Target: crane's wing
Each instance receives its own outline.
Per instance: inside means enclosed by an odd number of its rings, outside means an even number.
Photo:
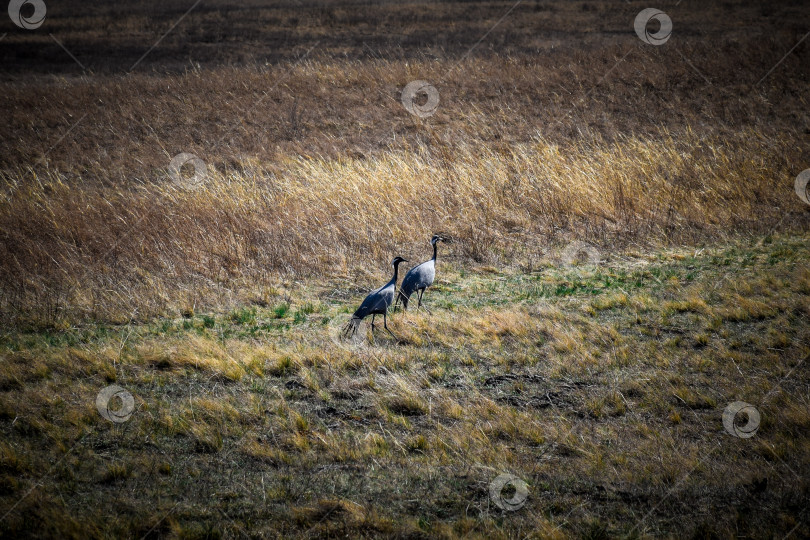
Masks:
[[[394,293],[394,283],[389,283],[371,292],[364,300],[353,316],[355,318],[364,318],[373,313],[381,312],[387,309],[393,301]]]

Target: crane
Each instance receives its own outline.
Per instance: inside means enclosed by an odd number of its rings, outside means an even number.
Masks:
[[[430,313],[430,310],[422,304],[422,298],[425,290],[433,284],[435,277],[435,263],[437,255],[437,244],[441,241],[447,241],[447,239],[438,235],[434,235],[430,242],[433,248],[433,257],[429,260],[418,265],[410,269],[406,274],[404,278],[397,298],[397,302],[401,301],[404,309],[407,310],[409,300],[412,294],[418,291],[418,303],[417,308],[422,307]]]
[[[342,333],[345,338],[353,337],[356,333],[362,320],[366,318],[368,315],[372,315],[371,327],[373,336],[375,316],[379,314],[383,316],[384,320],[384,327],[393,337],[399,341],[397,337],[387,326],[387,312],[394,300],[398,275],[398,267],[401,262],[408,262],[401,257],[397,256],[392,261],[394,272],[393,276],[389,282],[368,294],[344,328]]]

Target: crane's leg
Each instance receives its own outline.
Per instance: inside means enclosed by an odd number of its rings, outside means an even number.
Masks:
[[[403,311],[407,311],[407,298],[404,294],[401,289],[397,292],[396,296],[395,307],[401,304],[401,308]]]
[[[395,340],[400,341],[398,337],[387,327],[387,321],[386,312],[383,313],[384,321],[384,327]]]
[[[372,335],[375,328],[374,322],[375,320],[376,314],[372,314],[371,327]]]
[[[419,292],[418,302],[417,311],[419,307],[423,307],[428,313],[432,315],[432,313],[426,306],[422,304],[422,297],[426,289],[421,289]]]

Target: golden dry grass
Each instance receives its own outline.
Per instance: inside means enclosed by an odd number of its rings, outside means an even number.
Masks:
[[[801,88],[807,48],[799,46],[801,10],[793,4],[740,2],[731,21],[722,6],[668,9],[682,31],[673,36],[670,48],[645,46],[628,25],[638,8],[627,4],[521,3],[476,46],[510,6],[488,2],[366,6],[362,13],[336,3],[288,7],[247,3],[238,10],[216,1],[193,10],[138,70],[122,75],[139,40],[149,42],[155,21],[166,25],[188,8],[169,2],[156,12],[134,5],[88,13],[50,13],[51,30],[90,69],[77,78],[78,65],[43,32],[10,32],[3,43],[12,56],[4,70],[2,110],[8,121],[0,127],[0,303],[4,324],[67,325],[93,317],[117,322],[208,307],[229,308],[252,300],[267,301],[281,276],[349,276],[365,285],[397,253],[417,257],[432,232],[443,231],[457,239],[451,255],[465,261],[506,262],[532,268],[551,246],[582,238],[609,250],[635,244],[692,243],[776,230],[804,230],[809,210],[791,192],[792,179],[807,166],[807,120]],[[441,100],[435,115],[420,121],[399,103],[403,86],[417,78],[436,84]],[[209,175],[199,190],[187,192],[172,183],[165,169],[179,152],[193,152],[205,161]],[[261,36],[273,43],[272,52],[255,48]],[[99,25],[120,30],[99,36]],[[191,51],[196,61],[176,63]]]
[[[585,239],[609,250],[635,245],[694,243],[776,230],[799,231],[807,227],[809,211],[791,191],[793,177],[808,166],[807,120],[802,90],[807,51],[800,43],[802,9],[789,3],[739,2],[730,20],[723,6],[667,8],[680,29],[665,47],[644,46],[629,24],[639,9],[626,3],[521,3],[496,27],[509,6],[496,2],[382,5],[360,9],[336,3],[283,6],[207,4],[196,7],[133,72],[122,74],[139,56],[126,56],[189,8],[170,2],[155,12],[138,5],[49,15],[50,31],[89,68],[85,72],[43,32],[10,32],[3,41],[11,57],[4,66],[0,107],[8,121],[0,127],[0,305],[4,324],[61,327],[90,318],[118,321],[268,300],[282,276],[352,277],[363,289],[396,253],[419,257],[430,234],[442,230],[457,239],[450,256],[470,262],[506,262],[532,269],[552,246]],[[400,104],[401,89],[413,79],[426,79],[437,86],[441,102],[434,116],[419,120]],[[166,173],[171,158],[181,152],[193,152],[206,162],[209,175],[199,190],[186,191],[173,184]],[[257,47],[263,38],[273,47]]]
[[[446,255],[455,260],[505,262],[531,269],[549,256],[549,246],[583,238],[603,247],[637,244],[687,243],[801,226],[809,214],[787,183],[788,168],[779,154],[789,141],[764,140],[749,132],[733,142],[683,136],[678,141],[631,138],[563,145],[540,139],[505,150],[462,144],[451,146],[439,143],[405,151],[390,151],[369,158],[317,159],[292,157],[276,161],[271,170],[253,162],[250,174],[211,172],[199,190],[168,183],[150,183],[130,188],[103,185],[87,191],[55,176],[26,180],[1,205],[0,220],[5,231],[2,300],[6,321],[63,326],[90,317],[118,321],[180,313],[186,310],[268,301],[280,277],[293,275],[315,277],[354,276],[363,285],[372,283],[395,253],[416,260],[426,255],[426,240],[438,230],[454,239]]]

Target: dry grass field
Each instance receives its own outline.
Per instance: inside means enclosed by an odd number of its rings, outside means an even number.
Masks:
[[[0,28],[0,462],[0,536],[41,538],[400,537],[485,538],[810,537],[810,208],[794,191],[794,178],[810,166],[810,9],[799,2],[568,2],[560,0],[444,2],[182,1],[93,4],[52,1],[42,26],[26,31],[7,18]],[[401,340],[362,328],[359,340],[340,340],[339,331],[367,292],[388,280],[393,256],[424,261],[434,232],[451,239],[440,247],[437,284],[426,295],[432,313],[396,312],[388,321]],[[653,6],[672,18],[672,35],[662,46],[646,43],[633,31],[636,15]],[[132,395],[132,415],[119,423],[103,418],[95,403],[100,390],[115,383]],[[417,79],[435,87],[438,107],[421,117],[403,106],[403,89]],[[519,478],[503,492],[520,504],[507,509],[489,490],[500,473]],[[599,256],[571,261],[565,246],[586,241]],[[724,409],[736,401],[754,405],[730,424],[723,422]],[[175,155],[197,155],[200,175],[190,164],[171,170]],[[747,420],[759,426],[751,438],[737,437]]]
[[[279,283],[268,306],[246,306],[226,313],[191,315],[123,325],[96,324],[6,337],[0,392],[0,462],[4,535],[50,537],[471,537],[475,538],[762,537],[807,536],[810,457],[807,359],[810,354],[810,250],[807,235],[711,249],[631,253],[605,264],[567,267],[545,264],[530,272],[452,263],[441,264],[442,278],[428,298],[434,314],[396,314],[390,325],[403,343],[377,332],[372,341],[344,342],[337,337],[359,295],[319,281]],[[734,400],[756,404],[762,423],[753,438],[735,438],[724,431],[721,412]],[[528,496],[523,507],[510,513],[495,506],[487,486],[502,472],[526,481]],[[113,383],[133,394],[133,415],[124,423],[109,422],[96,411],[96,394]]]

